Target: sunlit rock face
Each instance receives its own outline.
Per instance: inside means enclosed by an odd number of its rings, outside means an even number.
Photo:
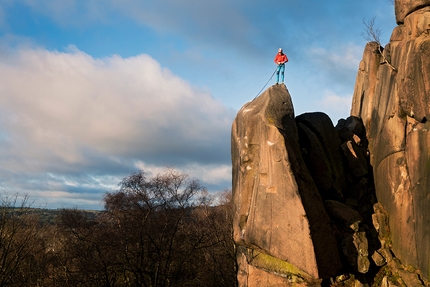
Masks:
[[[237,248],[238,278],[239,286],[317,286],[354,278],[356,284],[373,281],[378,271],[389,270],[390,274],[399,274],[397,284],[419,286],[426,273],[422,271],[411,272],[410,266],[423,267],[422,255],[429,250],[421,236],[427,232],[424,225],[410,220],[427,218],[425,198],[412,192],[420,191],[419,187],[412,187],[411,183],[420,182],[427,193],[426,182],[427,164],[426,131],[418,131],[418,127],[424,129],[427,122],[421,123],[406,115],[391,114],[387,117],[379,118],[378,112],[392,111],[399,99],[380,99],[379,81],[374,81],[369,70],[379,71],[374,63],[362,61],[356,87],[362,96],[358,109],[365,120],[356,116],[340,119],[335,128],[328,116],[321,112],[307,113],[295,117],[291,98],[284,84],[272,86],[260,96],[243,106],[233,123],[231,139],[233,171],[234,240]],[[381,64],[373,43],[366,47],[364,58]],[[412,173],[407,169],[423,165],[425,171]],[[369,87],[374,87],[372,102],[369,96]],[[407,125],[400,125],[404,117]],[[382,126],[381,130],[374,130],[378,125]],[[416,202],[418,196],[424,203]],[[378,269],[386,264],[388,269]],[[369,116],[363,111],[371,111]],[[407,144],[408,136],[412,144]]]
[[[390,251],[380,242],[378,231],[385,232],[386,216],[374,208],[376,197],[374,193],[373,174],[370,163],[365,129],[362,120],[356,117],[341,118],[335,128],[329,116],[321,112],[307,113],[295,117],[290,95],[284,84],[271,87],[256,99],[244,105],[237,115],[232,127],[233,199],[234,211],[234,237],[237,248],[238,276],[239,286],[288,286],[292,285],[315,286],[337,278],[346,278],[345,271],[352,272],[356,279],[375,272],[370,267],[385,265]]]
[[[351,115],[361,118],[366,128],[375,180],[377,198],[390,217],[390,227],[393,253],[405,264],[419,268],[424,278],[430,279],[430,121],[430,50],[430,1],[414,1],[396,0],[395,4],[396,18],[399,25],[394,29],[390,40],[383,52],[386,59],[395,69],[386,64],[378,51],[376,43],[369,43],[365,49],[357,77],[352,106]]]
[[[405,19],[405,17],[414,12],[424,7],[429,6],[430,6],[430,0],[395,0],[395,10],[396,20],[398,24],[400,24],[404,23]]]
[[[274,85],[253,101],[245,105],[238,113],[232,127],[233,198],[234,206],[234,239],[238,248],[239,278],[240,286],[276,286],[274,284],[315,284],[319,278],[327,278],[338,273],[341,267],[337,243],[321,197],[301,155],[298,135],[291,98],[285,85]]]
[[[395,10],[398,26],[393,30],[390,41],[382,50],[376,42],[366,44],[357,74],[350,117],[339,120],[335,128],[326,114],[320,112],[308,113],[295,117],[291,97],[285,85],[274,85],[257,98],[243,106],[233,123],[231,139],[233,172],[234,238],[237,249],[238,277],[239,286],[311,286],[333,284],[352,277],[355,285],[375,283],[377,272],[387,272],[395,276],[381,275],[381,286],[425,286],[430,278],[430,121],[430,9],[430,0],[395,0]]]

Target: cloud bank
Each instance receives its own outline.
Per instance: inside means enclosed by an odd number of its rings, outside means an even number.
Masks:
[[[159,0],[63,0],[3,0],[0,7],[0,190],[27,193],[32,197],[45,198],[49,207],[75,203],[80,207],[100,206],[101,197],[105,191],[114,188],[123,177],[140,168],[153,173],[161,172],[165,166],[172,166],[200,179],[211,191],[230,187],[230,127],[236,110],[256,96],[268,79],[275,68],[273,59],[278,47],[283,47],[290,60],[286,69],[286,83],[293,99],[296,114],[318,111],[326,112],[334,121],[348,115],[355,78],[365,41],[361,36],[363,18],[378,17],[378,25],[384,27],[383,42],[387,41],[395,24],[394,13],[386,13],[394,6],[387,1],[341,1],[304,3],[296,0],[252,1]]]
[[[40,48],[20,48],[14,52],[2,53],[0,57],[0,77],[2,81],[0,103],[0,167],[2,187],[5,191],[12,186],[18,186],[32,197],[49,191],[52,197],[49,201],[59,197],[71,197],[75,194],[92,202],[104,192],[101,188],[111,186],[124,176],[146,165],[149,169],[170,166],[186,171],[195,178],[195,170],[221,170],[221,172],[206,173],[205,181],[213,185],[229,187],[230,174],[225,171],[229,163],[229,138],[231,123],[234,117],[234,111],[226,108],[209,94],[194,88],[188,83],[173,74],[148,55],[143,54],[125,59],[116,55],[100,59],[94,58],[72,46],[66,52],[50,51]]]

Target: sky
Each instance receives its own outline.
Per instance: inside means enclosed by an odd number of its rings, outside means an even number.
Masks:
[[[275,82],[273,58],[281,46],[290,60],[286,65],[285,82],[291,95],[296,115],[318,111],[328,113],[335,126],[338,119],[349,117],[356,74],[366,41],[362,34],[365,29],[363,22],[375,18],[375,26],[381,30],[381,44],[386,45],[395,26],[394,6],[391,0],[332,0],[328,1],[276,0],[260,1],[239,0],[0,0],[0,194],[27,195],[33,207],[58,208],[103,209],[103,194],[117,190],[120,180],[142,169],[150,176],[163,173],[169,166],[196,179],[212,193],[231,188],[230,132],[232,123],[239,109]]]

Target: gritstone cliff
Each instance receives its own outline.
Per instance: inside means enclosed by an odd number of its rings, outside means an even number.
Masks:
[[[399,25],[394,29],[389,43],[383,51],[385,58],[396,70],[391,69],[382,59],[381,55],[375,51],[377,43],[369,43],[365,49],[358,74],[353,99],[351,114],[363,119],[369,141],[369,149],[375,177],[376,193],[379,201],[389,214],[392,245],[393,252],[402,262],[419,268],[426,279],[430,279],[430,121],[430,42],[430,1],[404,1],[396,0],[396,18]]]
[[[241,110],[233,125],[232,138],[232,151],[235,189],[234,196],[235,213],[234,232],[235,240],[241,248],[238,255],[241,272],[245,274],[258,272],[258,270],[248,270],[253,266],[259,269],[270,269],[271,264],[278,259],[292,265],[275,267],[279,273],[289,275],[288,268],[298,268],[301,277],[318,278],[320,274],[327,276],[335,275],[341,266],[335,238],[329,227],[329,219],[315,184],[307,171],[305,164],[301,156],[291,99],[285,85],[278,85],[270,88],[262,95]],[[248,266],[249,260],[256,263]]]
[[[291,97],[285,85],[274,85],[239,111],[233,124],[231,141],[233,170],[234,239],[237,248],[238,278],[239,286],[313,286],[324,285],[427,286],[430,275],[430,121],[430,0],[396,0],[395,9],[398,26],[394,29],[389,44],[383,49],[376,43],[367,43],[358,71],[350,117],[339,120],[335,128],[326,114],[317,112],[295,116]]]

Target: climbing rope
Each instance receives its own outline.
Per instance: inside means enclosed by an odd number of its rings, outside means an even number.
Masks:
[[[247,103],[244,107],[246,107],[248,105],[257,98],[267,85],[273,77],[277,70],[277,66],[269,79],[265,84],[263,87],[251,101]]]
[[[263,87],[257,94],[254,98],[253,100],[260,95],[260,94],[264,89],[273,77],[276,72],[278,67],[277,66],[269,79],[265,84]]]

